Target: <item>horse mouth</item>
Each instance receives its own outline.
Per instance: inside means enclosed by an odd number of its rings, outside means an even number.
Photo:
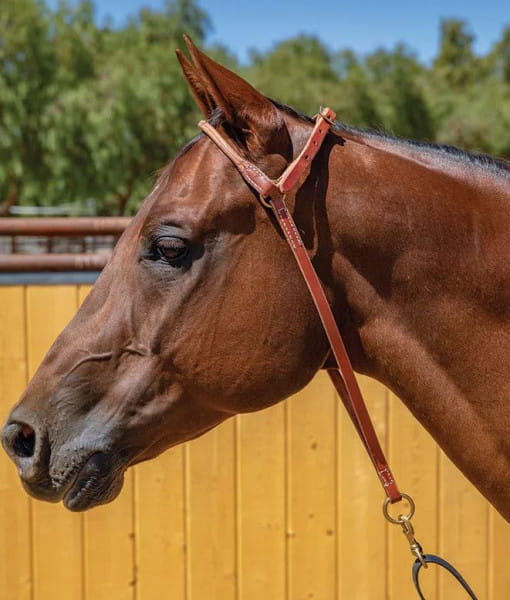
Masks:
[[[113,469],[110,458],[104,452],[94,452],[87,460],[76,475],[71,485],[64,495],[63,500],[64,506],[71,511],[83,511],[98,505],[112,501],[120,492],[123,482],[123,472]]]

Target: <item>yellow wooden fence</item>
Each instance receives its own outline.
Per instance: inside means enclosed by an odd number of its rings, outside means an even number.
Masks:
[[[415,597],[410,584],[411,554],[399,528],[386,524],[381,513],[382,493],[372,467],[328,381],[320,374],[304,392],[268,410],[232,419],[207,435],[129,471],[122,494],[114,503],[83,514],[72,514],[60,506],[30,500],[20,487],[15,468],[2,453],[0,459],[0,600],[410,600]],[[451,464],[398,400],[381,386],[363,377],[360,381],[374,419],[402,488],[417,500],[416,534],[426,549],[448,557],[464,572],[481,599],[503,600],[510,599],[510,528]],[[89,289],[84,286],[0,286],[0,416],[3,420],[56,335],[64,327]],[[466,598],[447,578],[431,568],[421,576],[429,599],[454,600]]]

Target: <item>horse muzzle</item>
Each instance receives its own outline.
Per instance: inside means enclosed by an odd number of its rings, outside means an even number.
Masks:
[[[1,435],[3,447],[16,466],[24,489],[36,499],[52,502],[62,501],[68,510],[81,511],[111,501],[116,497],[122,488],[124,468],[113,458],[113,453],[93,448],[74,448],[69,443],[59,450],[51,452],[47,432],[35,421],[29,424],[26,418],[22,420],[15,410],[11,417],[4,426]]]

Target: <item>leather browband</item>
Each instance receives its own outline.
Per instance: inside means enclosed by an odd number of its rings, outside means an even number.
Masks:
[[[285,194],[296,186],[318,152],[336,116],[330,108],[324,108],[316,117],[314,128],[303,149],[277,180],[272,180],[255,165],[242,157],[237,150],[223,135],[207,122],[200,120],[199,127],[234,164],[245,181],[259,193],[262,204],[272,210],[286,238],[309,290],[318,312],[337,364],[336,368],[328,369],[328,373],[340,396],[373,463],[389,502],[393,503],[401,500],[402,496],[394,479],[371,421],[340,333],[319,278],[312,264],[296,225],[285,203]]]

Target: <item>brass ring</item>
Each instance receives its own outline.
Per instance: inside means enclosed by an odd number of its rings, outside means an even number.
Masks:
[[[415,512],[415,504],[413,500],[408,494],[402,493],[402,499],[406,500],[409,504],[409,513],[406,515],[400,515],[395,519],[389,515],[388,508],[391,503],[390,498],[386,498],[383,505],[383,514],[386,519],[391,523],[400,525],[406,521],[410,521],[413,516]]]

